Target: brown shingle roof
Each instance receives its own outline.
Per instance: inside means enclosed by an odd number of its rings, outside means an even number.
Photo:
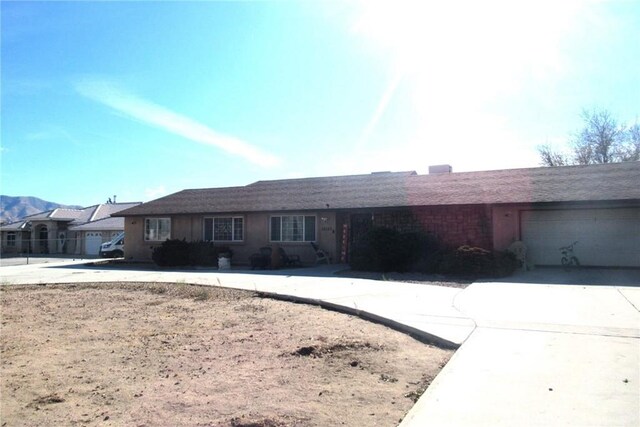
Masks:
[[[581,201],[624,200],[640,199],[640,161],[612,164],[533,168],[447,174],[441,175],[425,175],[416,177],[409,193],[409,205],[532,203]]]
[[[109,217],[116,212],[136,206],[141,202],[132,202],[130,203],[123,203],[101,204],[88,207],[81,209],[75,209],[57,208],[52,210],[40,212],[26,217],[12,223],[4,225],[0,228],[4,231],[22,230],[26,221],[55,221],[68,222],[69,227],[95,222]],[[109,228],[113,224],[120,224],[121,219],[117,219],[117,223],[108,223]],[[124,223],[117,228],[124,229]]]
[[[124,230],[124,218],[120,217],[107,217],[95,221],[91,221],[80,225],[69,227],[69,231],[83,231]]]
[[[27,221],[58,221],[67,222],[72,221],[80,217],[83,211],[79,209],[73,209],[57,208],[50,210],[44,211],[29,215],[17,221],[8,224],[2,225],[1,229],[4,231],[21,230]]]
[[[124,203],[108,203],[100,204],[83,209],[83,213],[85,213],[71,224],[73,225],[96,221],[106,218],[108,218],[113,214],[119,211],[133,207],[142,204],[139,202],[128,202]]]
[[[437,205],[529,203],[609,200],[640,200],[640,161],[614,164],[516,169],[429,175],[419,175],[409,172],[265,181],[259,181],[244,187],[237,187],[185,190],[120,212],[114,216],[228,213],[267,211],[292,211]]]

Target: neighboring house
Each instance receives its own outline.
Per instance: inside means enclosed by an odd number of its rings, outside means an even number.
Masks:
[[[435,173],[420,176],[414,172],[387,172],[364,175],[261,181],[242,187],[185,190],[117,213],[125,218],[125,230],[127,237],[126,258],[149,260],[152,248],[168,238],[212,241],[233,248],[233,263],[247,263],[249,256],[263,246],[283,246],[288,253],[299,255],[308,264],[316,259],[309,242],[314,241],[336,261],[344,261],[348,255],[349,245],[372,226],[384,226],[406,231],[422,231],[436,236],[442,243],[455,247],[463,244],[504,251],[512,242],[520,240],[527,246],[529,263],[541,265],[559,265],[561,256],[558,248],[576,241],[575,254],[583,265],[600,266],[640,267],[640,161],[612,164],[450,173],[450,167],[432,169]]]
[[[97,255],[101,243],[108,241],[124,229],[124,218],[111,218],[111,214],[139,205],[141,203],[111,203],[97,205],[81,209],[64,209],[60,208],[42,212],[28,216],[18,221],[0,227],[2,254],[14,254],[19,253],[44,254]]]
[[[139,205],[140,202],[132,203],[111,203],[98,205],[90,221],[78,225],[72,224],[69,228],[70,231],[75,233],[77,244],[74,254],[91,255],[98,255],[102,243],[109,241],[124,230],[124,220],[120,217],[112,217],[112,215],[120,211]]]

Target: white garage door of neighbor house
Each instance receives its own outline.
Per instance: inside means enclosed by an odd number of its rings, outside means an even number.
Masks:
[[[577,241],[573,252],[583,266],[640,267],[640,208],[618,208],[616,209],[587,209],[543,210],[521,211],[521,237],[527,248],[527,257],[530,262],[539,265],[560,265],[562,255],[559,248]]]
[[[102,232],[88,232],[85,237],[85,255],[98,255],[100,249],[100,245],[102,244]]]

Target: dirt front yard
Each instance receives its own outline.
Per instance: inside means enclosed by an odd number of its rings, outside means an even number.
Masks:
[[[213,426],[396,426],[453,352],[426,345],[398,332],[358,318],[309,306],[262,298],[249,292],[175,284],[97,284],[89,285],[7,286],[1,287],[0,382],[0,421],[2,426],[48,425]]]

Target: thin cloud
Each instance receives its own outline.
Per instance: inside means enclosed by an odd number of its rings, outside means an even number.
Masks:
[[[383,95],[380,100],[374,113],[365,127],[356,145],[356,148],[363,148],[366,144],[370,136],[376,127],[381,118],[384,114],[391,99],[395,93],[397,88],[403,77],[402,73],[398,72],[389,83]]]
[[[30,132],[25,135],[24,138],[25,141],[34,142],[54,142],[67,141],[79,146],[83,144],[78,140],[70,133],[64,129],[59,127],[49,127],[42,130]]]
[[[190,118],[174,112],[164,107],[141,98],[125,91],[109,81],[89,79],[85,79],[75,84],[76,91],[86,98],[92,99],[132,118],[196,142],[217,147],[231,154],[241,157],[250,162],[265,167],[271,167],[280,163],[280,159],[272,154],[266,153],[246,142],[235,137],[221,134]]]

